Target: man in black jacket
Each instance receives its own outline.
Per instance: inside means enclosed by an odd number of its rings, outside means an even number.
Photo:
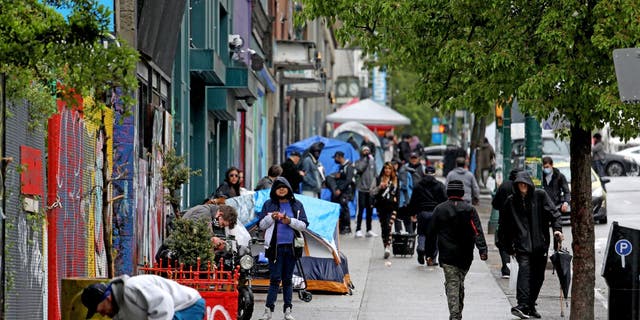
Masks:
[[[478,248],[481,260],[487,260],[487,247],[478,214],[475,208],[463,200],[464,190],[463,183],[457,179],[449,182],[447,189],[448,200],[440,204],[434,209],[433,216],[428,233],[430,239],[427,243],[427,254],[435,252],[435,241],[437,237],[440,265],[443,269],[445,277],[445,292],[447,297],[450,316],[450,319],[462,319],[462,314],[464,295],[464,280],[473,260],[474,245]]]
[[[553,162],[552,158],[547,156],[542,158],[543,166],[543,177],[542,182],[544,189],[547,193],[556,207],[563,213],[567,212],[569,210],[570,196],[570,191],[566,177],[558,169],[553,167]]]
[[[335,162],[340,165],[338,171],[327,177],[326,181],[328,186],[332,193],[331,201],[340,204],[340,234],[346,234],[351,233],[350,222],[350,213],[348,205],[349,201],[353,199],[355,186],[354,173],[354,169],[353,165],[349,160],[345,158],[345,154],[341,151],[336,151],[333,157]]]
[[[301,158],[301,154],[296,151],[292,151],[287,159],[281,164],[282,172],[281,176],[285,178],[289,182],[294,193],[300,193],[300,184],[302,180],[302,176],[304,173],[300,170],[299,163]]]
[[[550,239],[549,228],[552,228],[556,239],[563,240],[560,214],[545,191],[540,189],[536,189],[528,172],[524,171],[518,173],[514,183],[513,193],[505,202],[499,218],[500,231],[499,236],[499,245],[511,255],[515,254],[519,267],[516,296],[518,305],[510,310],[512,314],[526,320],[530,317],[541,318],[535,307],[536,303],[544,278],[545,269],[547,262]]]
[[[504,204],[507,199],[513,192],[513,181],[516,179],[518,172],[523,171],[520,168],[512,169],[509,175],[508,180],[504,181],[498,188],[494,196],[492,202],[492,208],[499,211],[499,216],[503,214],[502,209]],[[510,270],[507,265],[510,261],[510,257],[506,250],[502,249],[499,243],[499,238],[500,226],[498,225],[495,235],[495,243],[499,248],[499,252],[501,257],[502,263],[501,271],[502,277],[506,279],[510,277]]]
[[[418,236],[417,257],[419,264],[423,265],[425,262],[425,246],[428,228],[434,208],[439,204],[446,201],[447,197],[444,184],[436,179],[435,174],[435,168],[429,165],[426,169],[426,175],[416,186],[413,190],[409,204],[409,210],[417,219],[417,232]],[[431,257],[431,261],[435,260],[436,253]]]

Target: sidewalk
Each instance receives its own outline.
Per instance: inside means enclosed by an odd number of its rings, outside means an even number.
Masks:
[[[351,234],[340,238],[340,249],[348,258],[350,275],[355,287],[352,295],[336,295],[314,294],[311,302],[307,303],[300,301],[294,291],[293,304],[293,312],[297,320],[324,320],[328,319],[345,320],[407,320],[430,319],[448,319],[449,315],[443,282],[445,282],[441,267],[427,267],[418,265],[415,256],[405,258],[392,256],[389,260],[390,265],[385,265],[382,243],[380,237],[355,239]],[[493,266],[480,260],[476,249],[474,260],[465,282],[465,305],[463,313],[463,319],[515,319],[510,313],[511,304],[498,284],[492,271]],[[266,293],[256,293],[254,315],[251,319],[258,319],[263,310],[266,297]],[[486,210],[489,201],[484,196],[480,208],[483,227],[486,232],[490,211]],[[282,297],[279,293],[273,319],[282,319]],[[493,249],[493,235],[484,235],[490,243],[489,256],[498,254]],[[379,221],[373,221],[374,232],[380,233]]]

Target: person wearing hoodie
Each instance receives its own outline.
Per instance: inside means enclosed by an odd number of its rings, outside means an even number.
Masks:
[[[429,257],[433,255],[437,247],[439,251],[439,261],[445,275],[445,291],[449,307],[450,319],[462,319],[464,296],[464,281],[473,259],[474,244],[478,249],[481,260],[486,261],[488,251],[481,224],[478,214],[475,208],[463,200],[464,190],[463,183],[458,180],[451,180],[447,187],[448,200],[436,206],[433,212],[433,216],[428,230],[427,253]]]
[[[226,199],[238,196],[240,196],[240,170],[235,167],[230,167],[226,172],[224,181],[220,184],[216,190],[209,198],[224,198]]]
[[[316,142],[310,146],[308,151],[302,162],[301,169],[304,173],[302,177],[302,194],[308,196],[319,198],[323,181],[324,183],[324,174],[322,164],[318,161],[325,143],[320,142]]]
[[[113,279],[108,283],[100,283],[92,284],[83,289],[81,296],[82,303],[88,310],[86,319],[90,319],[96,313],[110,318],[119,319],[181,319],[200,320],[204,318],[205,312],[205,302],[197,290],[180,284],[172,280],[155,275],[139,275],[131,277],[125,275]]]
[[[511,170],[509,175],[508,180],[504,181],[498,188],[492,200],[492,205],[493,209],[498,210],[499,216],[503,214],[502,212],[503,206],[508,197],[513,193],[513,181],[516,179],[518,172],[522,171],[521,167]],[[501,258],[502,265],[501,270],[502,278],[506,279],[510,278],[510,270],[507,265],[510,261],[510,257],[506,250],[502,249],[499,242],[499,238],[500,226],[498,225],[496,229],[495,236],[495,243],[499,250]]]
[[[282,284],[283,302],[284,320],[294,320],[292,313],[292,296],[293,288],[292,279],[297,257],[294,252],[294,238],[306,229],[309,223],[302,203],[295,199],[293,191],[287,180],[279,176],[274,182],[270,192],[270,199],[264,203],[259,220],[259,228],[265,231],[264,239],[265,249],[265,254],[269,261],[270,281],[264,313],[259,319],[264,320],[271,320],[278,292]]]
[[[457,180],[462,181],[464,186],[465,191],[463,200],[468,203],[476,206],[479,202],[479,187],[477,181],[472,173],[466,169],[465,170],[466,159],[462,157],[458,157],[456,160],[456,167],[447,174],[446,179],[446,186],[450,181]]]
[[[361,147],[360,159],[356,161],[354,165],[356,173],[356,180],[357,198],[358,205],[356,221],[356,228],[355,237],[360,238],[364,236],[361,230],[363,215],[366,210],[366,237],[374,237],[378,235],[372,231],[372,220],[374,204],[373,198],[370,193],[370,190],[374,188],[376,183],[376,173],[377,175],[376,163],[369,147],[365,146]]]
[[[513,183],[513,194],[506,199],[500,212],[499,223],[500,228],[499,237],[499,243],[508,254],[515,255],[519,266],[516,295],[517,305],[510,310],[512,314],[522,319],[535,318],[541,318],[535,307],[538,296],[544,280],[545,270],[547,263],[550,240],[549,227],[553,230],[554,238],[561,241],[563,239],[561,223],[561,215],[546,192],[541,189],[536,189],[528,172],[524,171],[518,173]]]
[[[432,216],[434,208],[439,204],[447,200],[447,196],[444,184],[436,179],[435,174],[435,168],[429,165],[426,169],[426,175],[414,189],[409,204],[409,211],[416,215],[417,225],[418,242],[416,250],[418,262],[422,265],[425,263],[425,256],[427,232]],[[431,261],[435,260],[436,253],[431,257]]]

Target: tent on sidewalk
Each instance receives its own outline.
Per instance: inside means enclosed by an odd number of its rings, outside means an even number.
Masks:
[[[401,125],[409,125],[411,122],[409,118],[388,107],[383,106],[370,99],[365,99],[350,105],[340,110],[326,116],[326,121],[336,123],[344,123],[350,121],[356,121],[369,127],[374,127],[380,129],[386,128],[388,129],[394,126]]]
[[[361,145],[362,141],[365,136],[375,145],[375,152],[376,168],[378,169],[382,168],[383,162],[383,154],[384,152],[380,140],[374,132],[364,125],[355,121],[350,121],[343,123],[334,130],[333,133],[334,138],[339,140],[346,141],[353,138],[357,145]]]
[[[350,292],[350,280],[346,256],[339,252],[338,233],[339,205],[331,202],[296,194],[295,198],[303,203],[309,223],[308,229],[304,232],[305,244],[305,249],[301,260],[307,280],[307,291],[325,292],[345,294]],[[227,199],[226,203],[237,209],[239,222],[243,223],[250,230],[254,228],[258,222],[258,216],[262,209],[263,204],[269,199],[270,190],[260,190],[251,195],[246,195]],[[270,279],[262,279],[256,278],[251,281],[256,286],[267,287]]]

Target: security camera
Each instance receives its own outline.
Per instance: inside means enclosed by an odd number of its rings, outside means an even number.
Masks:
[[[228,36],[228,40],[229,48],[233,50],[239,50],[244,45],[244,41],[242,37],[240,35],[236,34],[231,34],[229,35]]]
[[[254,102],[255,104],[256,99],[254,98],[248,98],[244,101],[246,102],[248,106],[253,106]]]

